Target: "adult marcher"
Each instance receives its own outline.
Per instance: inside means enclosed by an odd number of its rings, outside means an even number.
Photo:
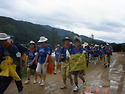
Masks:
[[[107,42],[106,51],[106,56],[105,67],[109,67],[110,65],[110,61],[113,50],[112,46],[110,46]]]
[[[56,45],[55,54],[55,69],[54,73],[56,76],[57,72],[57,69],[59,65],[59,69],[61,73],[61,59],[58,66],[58,61],[60,49],[60,45],[58,44]]]
[[[42,36],[41,36],[38,42],[40,43],[40,44],[37,49],[36,51],[37,51],[36,59],[37,65],[36,71],[39,76],[41,76],[41,78],[40,82],[39,82],[41,86],[44,86],[46,78],[47,68],[47,66],[49,61],[48,58],[49,60],[49,55],[51,55],[51,50],[49,45],[47,44],[46,43],[48,39],[46,37]]]
[[[69,69],[69,60],[70,56],[72,53],[73,48],[75,47],[74,44],[71,44],[69,43],[73,41],[68,37],[65,37],[62,41],[64,42],[64,46],[62,46],[60,50],[60,54],[58,60],[58,66],[61,58],[62,63],[61,64],[61,68],[63,83],[64,85],[61,86],[61,89],[65,89],[67,86],[66,85],[66,81],[68,77],[70,80]]]
[[[74,76],[75,88],[73,90],[74,92],[78,91],[79,88],[78,83],[78,77],[82,80],[84,85],[85,85],[85,80],[84,76],[85,74],[84,70],[79,70],[81,71],[73,71],[72,73]],[[82,39],[80,37],[76,36],[74,39],[75,44],[75,48],[73,50],[73,54],[86,53],[86,52],[83,47],[82,44]]]
[[[34,41],[30,41],[29,45],[30,49],[29,53],[28,51],[28,56],[27,69],[27,78],[28,78],[25,83],[25,84],[29,84],[30,82],[30,74],[32,73],[30,73],[32,69],[34,72],[34,77],[35,75],[34,84],[38,83],[37,82],[37,78],[36,69],[37,65],[35,61],[36,61],[36,45]]]
[[[3,57],[7,57],[9,56],[11,60],[12,58],[13,63],[8,66],[12,66],[10,67],[14,66],[12,67],[16,69],[12,69],[15,70],[17,75],[21,78],[21,75],[20,70],[22,67],[22,63],[21,54],[18,49],[17,46],[11,43],[10,44],[7,40],[11,37],[8,37],[6,33],[0,33],[0,41],[1,47],[0,51],[1,49],[0,54],[0,59],[3,59]],[[12,81],[14,79],[10,76],[8,77],[4,76],[0,76],[0,94],[3,94]],[[23,94],[22,93],[23,88],[21,79],[19,80],[15,80],[16,85],[18,89],[19,94]],[[8,63],[7,61],[6,63]],[[7,67],[6,65],[5,67]]]

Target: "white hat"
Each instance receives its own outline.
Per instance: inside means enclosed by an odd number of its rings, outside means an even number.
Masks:
[[[107,43],[106,45],[108,46],[110,44]]]
[[[98,47],[100,45],[95,44],[95,47]]]
[[[78,42],[82,43],[82,39],[80,37],[76,36],[74,36],[74,41],[80,41]]]
[[[0,33],[0,40],[6,40],[10,39],[10,37],[6,35],[8,34],[4,33]]]
[[[86,42],[85,41],[84,46],[88,46],[88,43]]]
[[[34,41],[30,41],[30,44],[35,44],[35,42]]]
[[[46,42],[48,39],[43,36],[41,36],[38,42]]]

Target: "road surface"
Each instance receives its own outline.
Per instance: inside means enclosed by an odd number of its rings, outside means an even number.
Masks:
[[[99,63],[95,65],[94,63],[90,63],[89,66],[85,72],[86,76],[85,74],[86,82],[86,84],[85,88],[82,84],[82,80],[81,82],[79,78],[79,82],[80,90],[77,92],[72,92],[74,85],[72,86],[71,87],[70,82],[71,81],[67,80],[67,84],[68,88],[64,90],[61,90],[60,87],[62,84],[63,86],[62,82],[61,73],[58,72],[57,75],[52,75],[48,74],[47,77],[46,81],[45,86],[41,86],[37,83],[38,84],[33,84],[33,76],[31,79],[31,83],[27,85],[24,84],[24,83],[26,80],[26,78],[23,78],[23,85],[24,87],[23,94],[125,94],[124,91],[125,93],[125,55],[122,53],[113,53],[112,57],[111,58],[111,64],[109,68],[104,68],[104,64],[103,62],[99,62]],[[5,93],[6,94],[18,94],[16,86],[14,82],[15,81],[13,81],[8,88]]]

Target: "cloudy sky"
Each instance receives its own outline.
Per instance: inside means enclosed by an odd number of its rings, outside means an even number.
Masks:
[[[81,35],[85,35],[90,37],[92,33],[93,33],[96,39],[100,39],[109,42],[113,42],[120,43],[124,42],[125,44],[125,0],[0,0],[0,16],[4,16],[11,17],[17,20],[20,20],[32,22],[36,24],[49,25],[56,27],[62,28],[63,29],[70,30]]]

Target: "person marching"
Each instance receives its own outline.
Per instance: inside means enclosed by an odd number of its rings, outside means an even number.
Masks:
[[[97,64],[98,62],[99,51],[98,46],[96,43],[95,46],[93,48],[94,62],[94,64]]]
[[[56,75],[57,71],[57,67],[59,66],[60,72],[61,70],[61,61],[60,59],[59,65],[56,63],[58,63],[58,59],[60,50],[60,46],[61,45],[57,44],[55,52],[55,70],[54,74]]]
[[[80,70],[82,71],[73,71],[72,73],[74,76],[75,88],[73,90],[74,92],[78,91],[79,88],[78,83],[78,75],[79,77],[83,82],[84,86],[85,85],[85,81],[84,74],[85,76],[84,70]],[[75,48],[73,50],[73,54],[84,53],[86,53],[86,52],[82,45],[82,39],[79,37],[75,36],[74,40],[75,44]],[[87,55],[88,54],[86,54],[86,55]]]
[[[49,56],[50,54],[51,56],[51,51],[50,46],[46,44],[46,43],[48,39],[46,37],[42,36],[41,36],[38,42],[40,43],[40,44],[37,49],[36,52],[37,50],[36,61],[37,63],[38,61],[36,71],[39,76],[41,76],[41,78],[40,82],[39,82],[41,86],[44,86],[46,78],[47,68],[48,63],[49,61],[48,62]]]
[[[27,78],[28,78],[26,82],[25,83],[25,84],[29,84],[30,82],[30,73],[33,68],[34,72],[35,78],[34,80],[34,84],[38,83],[37,82],[37,78],[36,69],[37,65],[35,61],[36,61],[36,45],[34,41],[30,41],[29,45],[30,49],[30,51],[28,53],[28,60],[27,65],[28,63],[27,70]]]
[[[61,47],[59,56],[58,61],[58,66],[61,59],[62,63],[61,61],[61,67],[62,77],[64,85],[60,87],[62,88],[60,89],[65,89],[66,87],[66,81],[68,77],[70,80],[69,69],[69,58],[72,53],[72,51],[74,47],[74,45],[69,43],[73,41],[68,37],[66,37],[62,40],[64,42],[64,46],[62,47]]]
[[[103,45],[101,45],[99,50],[100,60],[103,61],[104,54]]]
[[[106,51],[106,58],[105,67],[109,67],[110,65],[110,61],[113,50],[113,49],[107,42]]]
[[[91,44],[90,49],[90,60],[92,63],[93,57],[93,44]]]
[[[8,42],[7,40],[11,38],[9,37],[8,37],[6,33],[0,33],[0,41],[1,47],[0,51],[1,49],[0,53],[1,51],[0,56],[0,58],[3,59],[4,57],[8,57],[10,60],[8,61],[12,61],[12,64],[11,64],[4,66],[2,67],[6,67],[8,66],[9,69],[11,66],[11,70],[9,71],[15,70],[11,73],[13,74],[8,73],[9,75],[9,77],[7,76],[8,77],[4,76],[0,76],[0,94],[3,94],[14,78],[17,87],[18,89],[19,94],[23,94],[22,93],[23,88],[21,78],[20,80],[21,76],[20,69],[22,69],[22,63],[21,54],[18,49],[16,45],[13,44]],[[20,78],[16,80],[15,77],[12,76],[15,76],[16,75]],[[8,62],[4,62],[3,65],[7,63],[10,63]],[[1,71],[0,75],[2,73]],[[2,62],[1,63],[2,65]]]
[[[88,47],[89,44],[86,42],[84,42],[83,47],[86,53],[85,52],[86,56],[86,63],[88,68],[89,61],[88,58],[89,60],[88,55],[89,57],[88,52],[89,52]]]

